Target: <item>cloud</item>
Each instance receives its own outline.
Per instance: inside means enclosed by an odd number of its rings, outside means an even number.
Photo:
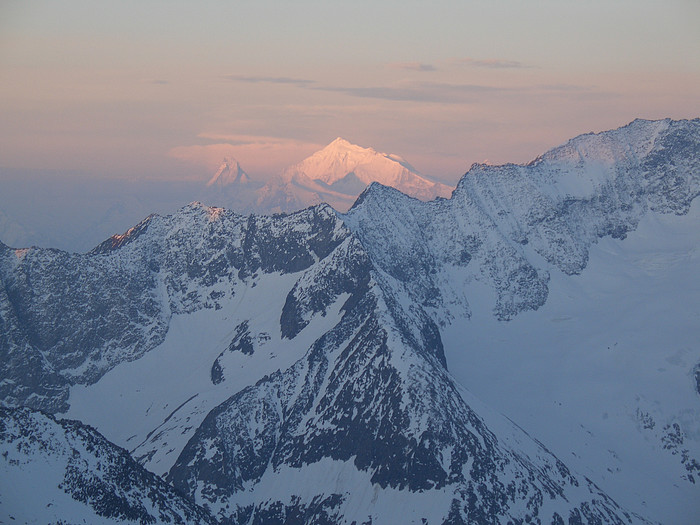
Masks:
[[[265,179],[273,175],[279,174],[284,168],[300,161],[323,147],[323,145],[286,138],[238,134],[200,133],[199,138],[218,142],[212,144],[200,145],[180,146],[173,148],[169,151],[169,156],[182,161],[203,166],[209,174],[220,165],[224,157],[234,157],[252,178]]]
[[[387,64],[388,67],[396,69],[412,70],[413,71],[428,72],[437,71],[436,67],[432,65],[419,62],[402,62],[398,63],[391,63]]]
[[[540,101],[545,97],[553,97],[578,101],[610,99],[618,95],[614,93],[603,91],[594,85],[554,84],[522,85],[516,86],[512,85],[430,82],[409,82],[393,85],[355,86],[308,86],[307,89],[341,94],[362,99],[452,106],[462,104],[470,105],[479,104],[485,107],[497,108],[506,103],[528,104]]]
[[[311,80],[286,77],[253,76],[236,75],[230,74],[232,75],[224,75],[223,78],[229,80],[247,83],[265,83],[282,84],[304,86],[315,83],[315,81]]]
[[[547,92],[589,92],[593,90],[595,86],[588,86],[568,84],[563,84],[542,84],[534,87],[537,89]]]
[[[478,67],[494,69],[522,69],[534,67],[518,61],[492,58],[490,59],[476,59],[468,57],[454,60],[456,63]]]
[[[310,88],[325,91],[343,93],[351,96],[396,101],[430,102],[450,104],[474,101],[479,94],[500,92],[508,90],[500,87],[471,84],[456,84],[424,82],[402,87],[388,87],[384,86],[364,87],[325,87],[321,86]]]
[[[171,83],[167,80],[161,79],[153,79],[152,81],[151,79],[151,84],[161,85],[165,85]]]
[[[286,144],[299,144],[301,142],[294,139],[278,137],[242,134],[231,134],[204,132],[198,134],[197,137],[213,141],[221,141],[231,145],[238,145],[273,144],[277,145]]]
[[[622,96],[620,93],[608,90],[601,90],[598,86],[592,85],[583,85],[565,84],[545,84],[533,86],[532,93],[539,96],[563,98],[580,102],[586,102],[608,100],[618,98]]]

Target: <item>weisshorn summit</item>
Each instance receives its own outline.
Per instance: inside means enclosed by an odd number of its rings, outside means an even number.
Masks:
[[[524,165],[472,166],[449,198],[421,201],[378,183],[371,184],[345,214],[323,203],[289,215],[257,216],[193,203],[171,216],[152,216],[82,255],[43,249],[14,249],[0,243],[0,520],[128,523],[325,524],[560,524],[697,523],[700,519],[700,286],[700,206],[700,119],[688,121],[637,121],[614,131],[580,136]],[[357,166],[351,177],[319,160],[320,172],[309,175],[329,187],[364,182]],[[244,181],[243,171],[231,162],[231,177]],[[308,174],[302,164],[290,175]]]
[[[451,195],[453,188],[426,178],[398,155],[377,152],[373,149],[355,145],[342,138],[337,138],[328,145],[304,160],[285,169],[281,175],[272,178],[266,183],[249,178],[234,159],[226,158],[208,184],[200,199],[203,203],[226,207],[241,213],[267,214],[297,211],[310,206],[325,203],[342,212],[346,212],[365,189],[374,182],[393,187],[410,196],[426,201]]]

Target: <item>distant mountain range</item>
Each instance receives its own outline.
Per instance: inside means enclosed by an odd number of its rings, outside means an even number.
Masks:
[[[243,214],[268,214],[297,211],[322,202],[329,203],[339,211],[347,211],[360,193],[373,181],[388,185],[422,200],[429,200],[438,196],[449,197],[453,188],[432,181],[422,176],[398,156],[379,153],[372,149],[355,146],[342,139],[337,139],[327,147],[269,180],[261,180],[246,173],[235,159],[226,157],[205,186],[195,181],[101,181],[97,178],[75,178],[63,185],[59,177],[49,179],[20,177],[11,192],[6,182],[0,195],[0,240],[13,247],[37,246],[58,248],[75,252],[84,252],[93,248],[108,236],[123,231],[150,213],[171,213],[190,202],[199,201],[208,205],[224,207]],[[41,184],[43,191],[36,193],[37,184]]]
[[[153,215],[82,255],[47,249],[14,249],[0,243],[0,441],[0,521],[101,521],[109,523],[392,524],[542,523],[557,524],[697,523],[700,519],[700,323],[700,119],[686,121],[637,121],[616,130],[579,136],[524,165],[473,165],[448,198],[422,201],[373,181],[345,214],[323,203],[288,215],[247,215],[194,202],[171,215]],[[330,152],[285,171],[289,183],[357,187],[367,179],[360,157],[383,163],[377,156],[337,140]],[[245,173],[231,160],[208,187],[246,186]]]
[[[365,188],[374,182],[393,187],[410,196],[426,201],[440,197],[447,198],[451,195],[453,188],[426,178],[397,155],[380,153],[371,148],[365,148],[352,144],[340,137],[327,146],[299,163],[288,168],[279,176],[273,178],[266,183],[251,180],[234,158],[225,159],[198,199],[205,204],[219,206],[241,213],[251,213],[268,214],[295,211],[325,202],[340,212],[346,212]]]
[[[206,187],[215,189],[219,191],[224,191],[232,186],[237,185],[245,186],[252,183],[250,178],[235,159],[226,157],[212,178],[207,182]]]

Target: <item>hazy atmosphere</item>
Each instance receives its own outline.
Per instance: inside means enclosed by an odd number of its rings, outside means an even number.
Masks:
[[[0,523],[97,523],[107,525],[487,525],[700,525],[700,14],[700,0],[654,0],[218,1],[0,0]]]
[[[700,113],[700,36],[697,30],[700,6],[696,1],[494,2],[268,2],[84,2],[72,1],[3,2],[0,8],[0,240],[85,249],[112,232],[86,234],[101,213],[122,213],[124,229],[151,211],[165,212],[194,199],[225,156],[234,156],[253,179],[265,180],[341,136],[353,143],[402,156],[424,175],[453,185],[473,162],[523,163],[578,134],[618,127],[636,118],[691,118]],[[77,243],[67,242],[52,230],[70,231]]]

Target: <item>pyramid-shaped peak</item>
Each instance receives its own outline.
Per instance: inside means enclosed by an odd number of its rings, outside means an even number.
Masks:
[[[450,197],[452,188],[424,178],[409,164],[398,155],[382,153],[372,148],[365,148],[354,144],[339,136],[326,147],[285,170],[283,177],[288,183],[296,179],[296,184],[307,184],[302,181],[314,181],[335,192],[356,196],[368,185],[374,182],[378,182],[386,186],[393,187],[407,194],[423,200],[431,200],[437,196]]]
[[[320,151],[325,152],[345,152],[350,151],[363,152],[363,153],[367,152],[376,153],[372,148],[365,148],[361,146],[354,144],[347,140],[341,137],[338,137]]]
[[[230,167],[240,168],[240,165],[236,159],[232,157],[228,156],[225,156],[222,162],[222,166],[224,165]]]
[[[240,184],[249,182],[249,177],[235,158],[226,156],[223,160],[213,177],[207,182],[207,188],[215,185],[219,187],[227,186],[231,184]]]
[[[239,173],[244,172],[238,161],[234,157],[226,156],[222,161],[217,171],[217,172],[222,174],[227,173],[231,173],[235,175]]]

